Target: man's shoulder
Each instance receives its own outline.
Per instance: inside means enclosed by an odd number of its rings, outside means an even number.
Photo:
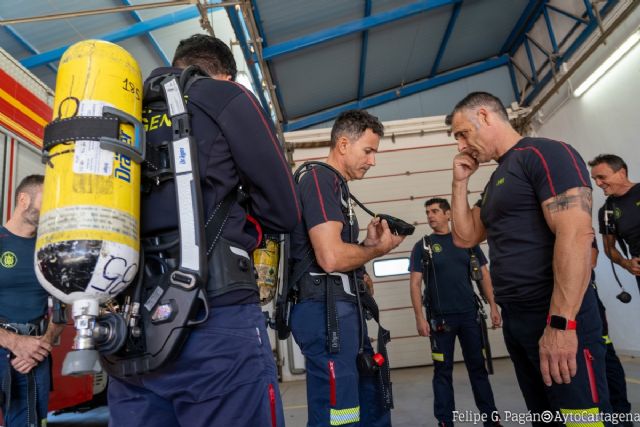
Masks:
[[[560,152],[565,154],[569,152],[575,152],[575,149],[569,144],[562,141],[541,137],[525,137],[517,144],[516,148],[523,152],[538,156],[550,153]]]
[[[315,186],[316,184],[322,189],[335,189],[339,183],[339,179],[333,171],[326,167],[319,165],[311,165],[300,177],[298,183],[300,186],[305,187],[311,185]]]
[[[222,104],[235,97],[246,92],[240,84],[231,81],[215,79],[205,75],[197,74],[191,82],[187,82],[187,91],[186,95],[192,100],[205,101],[209,103],[214,102]],[[173,67],[161,67],[153,70],[144,82],[146,83],[161,76],[169,75],[173,75],[179,78],[184,69]]]

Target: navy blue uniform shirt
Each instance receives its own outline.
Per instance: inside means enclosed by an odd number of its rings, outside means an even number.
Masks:
[[[481,219],[486,229],[491,263],[491,274],[496,301],[500,303],[524,303],[533,308],[548,308],[553,288],[554,280],[552,267],[555,237],[545,221],[541,206],[542,202],[575,187],[591,187],[587,170],[584,161],[574,148],[565,143],[548,139],[525,137],[501,157],[478,203],[481,208]]]
[[[626,242],[629,247],[629,251],[632,257],[640,257],[640,184],[635,184],[627,193],[619,197],[611,196],[608,198],[614,217],[613,219],[616,227],[616,235],[620,237]],[[611,234],[605,229],[604,212],[605,206],[602,206],[598,212],[599,230],[600,234]]]
[[[311,243],[309,238],[308,231],[315,226],[326,222],[333,221],[341,222],[343,226],[341,236],[342,242],[357,243],[359,232],[357,217],[353,216],[353,223],[350,227],[347,211],[347,207],[350,202],[346,193],[346,189],[341,189],[340,180],[332,170],[319,166],[313,166],[311,170],[302,175],[298,184],[298,192],[303,214],[303,221],[297,225],[291,236],[291,257],[298,262],[311,250]],[[325,272],[315,261],[307,271],[318,272]]]
[[[34,267],[34,257],[36,238],[26,238],[14,235],[4,227],[0,227],[0,318],[11,323],[27,323],[43,316],[47,310],[47,302],[48,294],[39,283],[36,277]]]
[[[206,78],[196,81],[187,93],[187,107],[191,120],[192,135],[198,144],[199,166],[205,216],[241,183],[250,197],[250,214],[258,220],[265,232],[290,232],[300,219],[301,215],[297,200],[292,176],[271,122],[252,94],[240,84]],[[178,222],[173,181],[169,181],[141,198],[141,231],[143,236],[152,236],[160,232],[177,229]],[[257,245],[257,233],[255,227],[246,217],[247,212],[238,203],[234,203],[230,210],[228,219],[223,229],[222,236],[251,252]],[[170,121],[159,112],[143,111],[143,118],[148,144],[152,145],[171,140]],[[182,70],[177,68],[158,68],[151,73],[150,78],[171,72],[179,77]]]
[[[476,308],[470,275],[470,257],[468,249],[459,248],[454,245],[451,233],[442,235],[430,234],[432,248],[433,268],[429,269],[427,280],[428,287],[425,291],[427,300],[431,305],[433,313],[437,315],[445,314],[464,313],[477,310]],[[421,239],[414,245],[411,255],[409,271],[423,273],[423,240]],[[475,246],[473,250],[481,266],[487,265],[487,260],[479,246]]]

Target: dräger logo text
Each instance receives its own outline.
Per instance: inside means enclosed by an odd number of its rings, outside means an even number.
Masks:
[[[186,161],[187,153],[185,149],[186,148],[180,147],[179,150],[179,159],[178,157],[179,164],[184,165],[186,165]]]

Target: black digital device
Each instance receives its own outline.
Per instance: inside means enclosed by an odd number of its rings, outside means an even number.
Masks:
[[[630,294],[624,290],[622,292],[617,295],[616,296],[617,299],[623,303],[626,304],[630,302],[632,298]]]
[[[433,318],[431,318],[429,324],[430,322],[430,328],[433,333],[440,333],[449,332],[450,328],[446,323],[444,319],[437,320]]]
[[[374,216],[376,216],[387,221],[391,232],[397,235],[405,236],[412,235],[416,227],[400,219],[387,214],[378,214]]]

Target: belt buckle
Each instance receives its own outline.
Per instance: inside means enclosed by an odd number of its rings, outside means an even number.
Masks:
[[[19,329],[14,326],[8,323],[2,323],[0,326],[1,327],[6,330],[8,330],[17,334],[19,334]]]

